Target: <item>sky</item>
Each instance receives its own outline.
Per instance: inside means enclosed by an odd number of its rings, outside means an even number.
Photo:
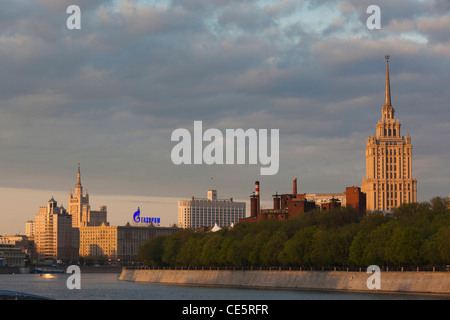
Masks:
[[[407,0],[389,1],[355,0],[238,0],[109,1],[69,0],[2,0],[0,10],[0,234],[25,233],[25,225],[52,196],[64,207],[76,182],[77,166],[80,162],[83,187],[89,191],[92,210],[103,204],[108,207],[108,219],[112,225],[125,225],[139,205],[143,216],[160,217],[163,226],[177,222],[177,200],[206,196],[208,188],[218,189],[218,197],[247,201],[257,179],[261,182],[261,198],[269,204],[273,193],[291,193],[293,177],[297,177],[299,193],[342,193],[347,186],[360,186],[365,173],[365,147],[367,138],[373,134],[384,104],[385,55],[389,55],[392,104],[401,123],[401,135],[411,134],[413,149],[413,173],[418,179],[418,201],[427,201],[434,196],[448,196],[450,192],[449,144],[450,122],[449,108],[450,58],[450,4],[447,0]],[[194,121],[202,121],[204,129],[279,129],[279,171],[274,175],[260,175],[260,165],[172,164],[171,152],[176,143],[170,140],[172,132],[179,128],[193,129]],[[79,6],[81,13],[81,30],[68,30],[66,8],[71,5]],[[365,11],[373,3],[380,7],[381,29],[368,30],[366,22],[371,15]]]

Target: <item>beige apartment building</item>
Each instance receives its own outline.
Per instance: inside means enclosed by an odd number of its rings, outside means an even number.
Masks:
[[[72,218],[67,212],[63,206],[58,207],[57,203],[53,197],[48,201],[47,206],[39,208],[39,213],[35,215],[34,224],[34,238],[38,260],[55,260],[72,261],[78,258],[79,240],[78,229],[72,227]]]
[[[178,227],[167,227],[141,226],[132,226],[128,223],[124,226],[110,226],[103,224],[100,226],[80,227],[80,246],[79,253],[80,257],[89,258],[96,260],[114,260],[123,264],[131,261],[135,261],[138,254],[139,247],[143,245],[148,240],[157,236],[164,235],[169,235],[177,231]]]
[[[386,211],[405,203],[417,202],[417,179],[413,176],[412,165],[412,149],[411,138],[408,133],[406,137],[402,136],[400,130],[401,125],[398,119],[395,118],[395,109],[391,103],[390,79],[389,74],[389,56],[386,56],[387,63],[386,68],[385,97],[385,104],[382,109],[382,117],[376,126],[376,134],[371,136],[367,139],[366,154],[366,175],[363,179],[361,188],[362,192],[366,193],[366,202],[367,210],[375,210]]]

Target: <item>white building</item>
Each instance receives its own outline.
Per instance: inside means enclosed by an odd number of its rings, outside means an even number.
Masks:
[[[202,227],[213,227],[216,223],[221,227],[227,227],[232,225],[238,223],[239,219],[245,218],[246,214],[245,212],[246,202],[236,202],[232,199],[217,199],[217,190],[208,190],[208,199],[202,198],[193,198],[190,200],[178,200],[178,227],[183,228],[191,228],[196,229]]]
[[[324,203],[328,203],[332,201],[332,199],[335,199],[339,201],[343,207],[346,206],[346,194],[345,192],[343,193],[330,193],[322,194],[310,193],[305,194],[305,199],[309,201],[312,201],[316,203],[316,206],[319,206]]]

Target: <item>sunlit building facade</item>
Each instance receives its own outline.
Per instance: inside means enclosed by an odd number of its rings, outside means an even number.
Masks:
[[[367,210],[373,210],[388,211],[404,203],[408,203],[417,202],[417,181],[413,174],[412,149],[411,138],[408,133],[406,137],[402,136],[400,130],[401,125],[398,119],[395,118],[395,109],[391,103],[391,97],[389,71],[389,56],[386,56],[387,63],[386,68],[385,99],[385,104],[382,109],[382,117],[376,126],[376,133],[367,139],[366,154],[366,175],[363,179],[361,188],[362,192],[366,193],[366,202]]]
[[[72,261],[78,258],[79,238],[78,229],[72,227],[72,218],[67,212],[63,206],[58,206],[56,201],[52,198],[48,201],[47,206],[39,208],[39,213],[35,215],[34,224],[34,237],[38,259],[39,260],[53,260]]]

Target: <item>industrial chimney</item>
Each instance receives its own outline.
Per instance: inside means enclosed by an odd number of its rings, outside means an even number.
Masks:
[[[275,210],[279,210],[281,207],[281,201],[280,194],[279,196],[277,192],[274,196],[273,194],[273,209]]]
[[[257,215],[257,207],[258,199],[254,193],[250,197],[250,216],[252,217],[256,217]]]
[[[256,212],[258,216],[260,213],[260,185],[259,181],[256,181],[255,184],[255,195],[257,199],[257,205]]]

